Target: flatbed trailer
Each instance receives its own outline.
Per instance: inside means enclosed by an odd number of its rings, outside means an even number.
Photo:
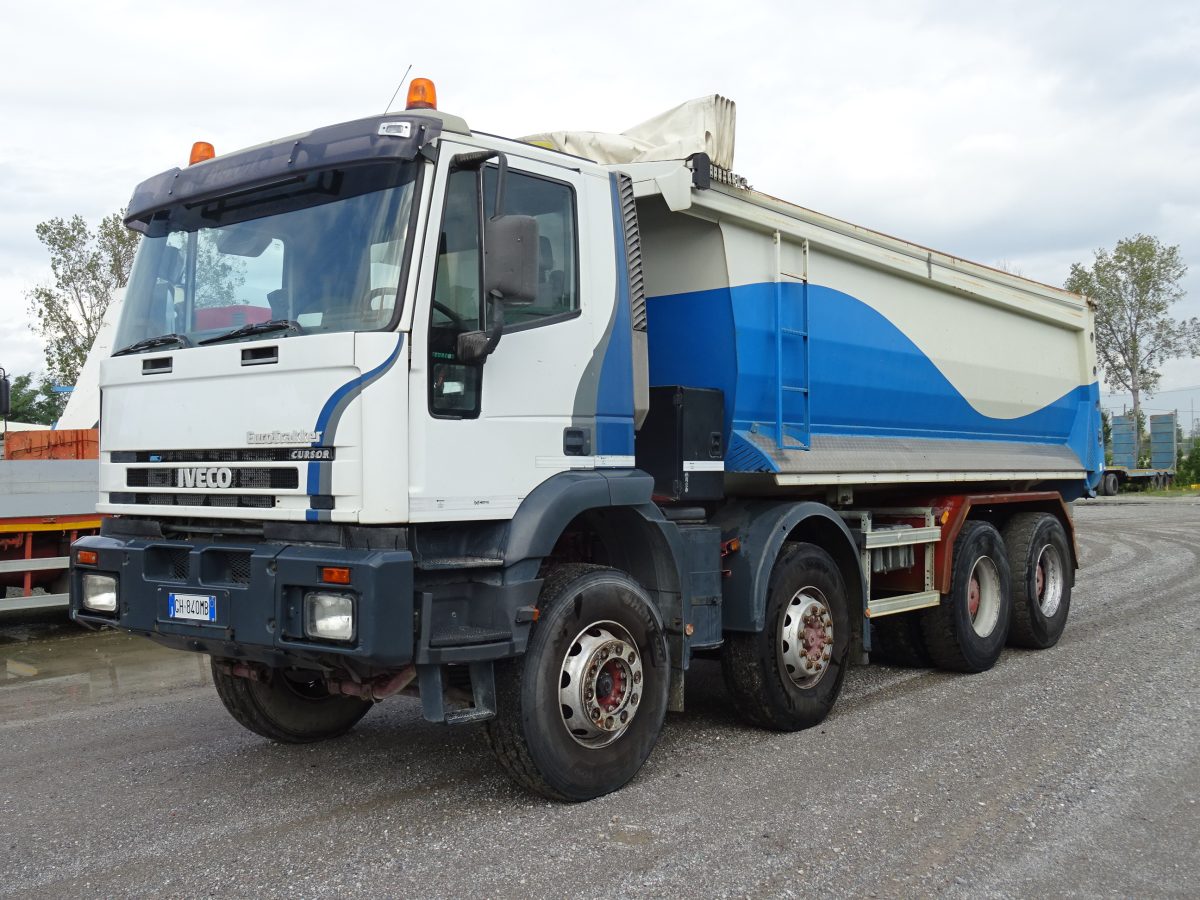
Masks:
[[[1124,488],[1161,490],[1174,485],[1178,448],[1177,412],[1150,416],[1150,466],[1138,466],[1134,437],[1134,421],[1131,415],[1113,416],[1111,447],[1113,463],[1106,466],[1096,492],[1102,496],[1113,496]]]
[[[34,461],[0,460],[0,590],[0,612],[10,612],[64,608],[68,606],[69,548],[76,539],[99,532],[101,518],[95,511],[99,461],[93,460],[42,460]]]

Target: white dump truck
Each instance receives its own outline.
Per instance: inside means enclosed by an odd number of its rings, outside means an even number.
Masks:
[[[972,673],[992,667],[1006,642],[1041,648],[1056,643],[1067,618],[1077,560],[1069,502],[1093,491],[1103,467],[1091,311],[1083,298],[763,196],[732,172],[733,104],[716,97],[695,102],[622,135],[548,133],[517,141],[474,132],[462,118],[437,111],[430,82],[414,81],[406,111],[339,124],[221,156],[198,144],[193,164],[152,177],[133,192],[126,223],[143,235],[111,357],[101,365],[101,534],[74,545],[72,615],[83,624],[124,628],[180,650],[210,654],[218,694],[237,722],[274,741],[304,742],[339,736],[387,696],[416,693],[428,721],[483,724],[499,761],[517,782],[552,799],[583,800],[620,788],[636,774],[656,743],[668,709],[681,709],[688,666],[697,654],[720,655],[733,704],[751,724],[789,732],[818,724],[834,705],[848,667],[881,650],[891,658]]]

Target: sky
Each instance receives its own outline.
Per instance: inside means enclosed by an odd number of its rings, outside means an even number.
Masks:
[[[193,140],[209,140],[221,153],[327,124],[382,112],[406,71],[435,80],[441,109],[461,115],[477,130],[512,136],[562,129],[620,131],[686,100],[717,92],[737,102],[736,170],[758,189],[821,212],[1059,286],[1074,262],[1090,263],[1094,250],[1141,232],[1178,247],[1190,268],[1177,317],[1200,316],[1200,5],[1194,2],[931,2],[661,2],[586,4],[569,2],[435,3],[207,0],[203,3],[41,0],[10,5],[0,37],[0,123],[0,366],[16,374],[43,368],[40,343],[30,330],[26,292],[50,278],[48,259],[33,230],[40,221],[79,213],[92,223],[124,206],[137,182],[185,161]],[[1152,412],[1178,408],[1185,423],[1200,406],[1200,358],[1166,363],[1159,394],[1143,403]],[[1129,396],[1105,393],[1101,402],[1119,412]]]

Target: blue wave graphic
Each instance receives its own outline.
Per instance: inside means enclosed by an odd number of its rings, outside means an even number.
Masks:
[[[799,330],[804,326],[804,303],[809,303],[807,361],[801,341],[791,335],[785,339],[784,384],[808,386],[809,394],[785,393],[784,421],[797,426],[787,429],[792,438],[804,438],[805,402],[810,403],[809,424],[814,435],[1013,441],[1070,446],[1088,470],[1098,469],[1098,383],[1082,384],[1035,412],[1012,419],[993,418],[976,411],[924,353],[887,318],[852,296],[820,285],[784,284],[782,326]],[[775,283],[759,284],[655,297],[647,300],[651,385],[681,384],[722,389],[726,398],[726,439],[734,429],[756,427],[773,435],[778,388],[775,349]],[[1002,380],[1011,373],[999,368],[990,375]]]

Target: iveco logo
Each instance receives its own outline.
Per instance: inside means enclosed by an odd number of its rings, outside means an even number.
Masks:
[[[177,487],[184,488],[230,488],[232,483],[232,470],[227,467],[211,467],[209,468],[181,468],[177,470]]]

